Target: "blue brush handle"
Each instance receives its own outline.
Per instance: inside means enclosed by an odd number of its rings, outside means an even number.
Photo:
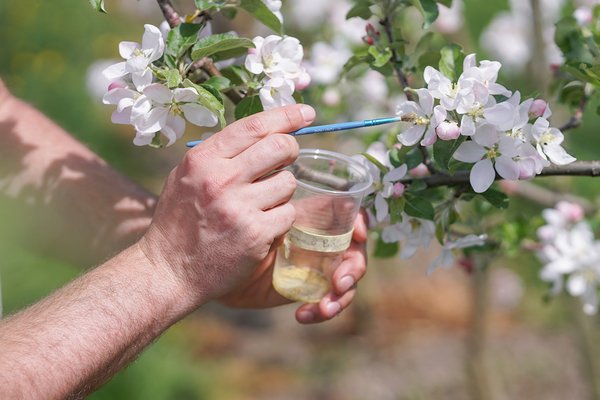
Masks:
[[[386,118],[370,119],[366,120],[337,123],[325,125],[312,126],[306,127],[289,133],[294,136],[298,136],[319,133],[323,133],[347,130],[368,127],[398,122],[402,119],[399,117],[388,117]],[[193,147],[203,141],[201,140],[187,142],[186,147]]]

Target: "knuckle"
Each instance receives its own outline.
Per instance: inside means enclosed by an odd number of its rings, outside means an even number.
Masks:
[[[284,109],[284,114],[287,121],[287,123],[289,130],[295,130],[293,129],[300,125],[303,120],[303,118],[298,107],[288,107]]]
[[[279,179],[281,180],[280,187],[282,187],[285,192],[289,193],[293,193],[295,190],[297,186],[297,182],[295,177],[292,172],[285,170],[280,172],[280,176]]]
[[[268,131],[267,130],[263,122],[261,117],[258,115],[256,115],[242,120],[242,129],[253,137],[258,138],[264,137]]]
[[[295,158],[298,152],[298,145],[295,139],[287,134],[276,134],[269,137],[270,146],[272,147],[272,151],[276,154],[284,156],[288,159]]]

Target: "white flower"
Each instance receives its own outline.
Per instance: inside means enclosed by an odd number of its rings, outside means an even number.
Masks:
[[[477,235],[471,234],[460,238],[455,241],[446,241],[443,246],[441,254],[429,266],[427,271],[430,275],[437,267],[442,266],[448,268],[454,264],[455,258],[453,253],[455,250],[478,246],[482,246],[487,239],[487,234]]]
[[[264,110],[267,110],[291,104],[295,104],[295,99],[293,98],[294,86],[292,82],[281,77],[275,77],[264,82],[264,86],[259,91],[259,96]]]
[[[167,145],[170,145],[183,135],[185,128],[185,119],[196,125],[212,127],[216,125],[218,121],[217,115],[198,103],[198,92],[193,88],[178,88],[171,91],[166,86],[156,83],[148,86],[144,89],[143,94],[134,103],[131,114],[131,122],[138,132],[135,143],[139,145],[150,144],[156,132],[161,131],[169,140]]]
[[[429,66],[427,66],[424,71],[424,79],[428,86],[428,89],[433,97],[440,100],[441,106],[445,109],[449,111],[453,110],[457,107],[459,99],[459,89],[458,85],[453,83],[450,79],[437,70]]]
[[[576,160],[575,158],[568,154],[564,148],[561,145],[564,139],[562,132],[556,128],[551,128],[547,120],[543,118],[538,118],[531,129],[531,134],[536,143],[537,150],[544,159],[548,159],[553,163],[559,165],[566,165]]]
[[[398,190],[404,188],[398,188],[396,182],[403,178],[406,174],[408,169],[406,163],[400,166],[391,170],[385,174],[378,185],[381,186],[379,191],[377,192],[375,200],[376,220],[380,222],[384,221],[387,217],[389,213],[389,207],[386,199],[396,195]],[[379,182],[379,176],[377,180]]]
[[[438,3],[439,16],[436,20],[434,25],[437,30],[443,33],[453,33],[462,28],[464,22],[463,13],[463,0],[453,0],[450,8]]]
[[[499,135],[495,128],[491,125],[483,125],[472,138],[475,139],[463,142],[456,151],[453,156],[457,160],[469,163],[475,163],[470,173],[470,182],[475,192],[480,193],[485,192],[495,180],[496,172],[505,179],[512,180],[517,180],[519,176],[519,172],[518,163],[512,158],[518,156],[518,147],[520,142],[513,138]]]
[[[420,247],[428,247],[435,234],[435,224],[431,221],[423,219],[411,217],[403,213],[402,216],[402,222],[385,227],[382,233],[382,241],[388,243],[401,242],[401,247],[400,258],[405,259],[411,258]]]
[[[287,80],[293,80],[300,79],[305,72],[301,66],[301,62],[303,57],[303,48],[298,39],[291,37],[283,37],[275,35],[271,35],[264,38],[260,37],[256,37],[252,40],[256,48],[251,48],[245,62],[245,66],[251,73],[256,74],[264,73],[269,77],[281,77]]]
[[[586,26],[590,24],[592,22],[593,18],[593,13],[591,8],[584,6],[580,6],[582,7],[579,7],[574,11],[573,16],[577,22],[580,26]]]
[[[142,95],[138,92],[130,89],[124,85],[112,84],[109,87],[109,91],[103,96],[103,103],[108,104],[117,105],[116,109],[111,116],[111,122],[118,124],[131,124],[131,111],[134,104],[135,100]]]
[[[415,124],[405,131],[398,135],[398,139],[403,145],[410,146],[415,145],[422,137],[421,145],[426,146],[432,145],[437,140],[436,131],[435,131],[439,124],[445,120],[447,113],[445,109],[441,106],[434,107],[434,98],[428,89],[418,89],[416,91],[419,97],[419,103],[408,101],[400,104],[397,108],[396,115],[410,120]]]
[[[156,27],[146,23],[141,45],[135,42],[128,42],[124,41],[119,44],[119,51],[122,58],[127,61],[115,64],[105,69],[103,73],[108,80],[114,80],[125,76],[131,74],[131,79],[138,90],[142,90],[152,82],[153,74],[151,68],[151,63],[159,59],[163,54],[165,45],[161,31]]]
[[[311,57],[308,69],[308,72],[313,81],[322,84],[330,84],[336,82],[339,78],[344,65],[352,54],[346,46],[338,44],[335,47],[324,42],[316,42],[311,49]]]

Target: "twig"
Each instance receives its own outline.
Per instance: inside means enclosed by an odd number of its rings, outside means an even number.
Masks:
[[[171,28],[178,26],[182,22],[179,15],[174,8],[170,0],[156,0],[166,20]]]
[[[297,164],[292,164],[291,168],[292,168],[294,175],[298,178],[308,181],[316,182],[329,187],[336,190],[345,191],[349,189],[352,185],[352,183],[345,179],[326,172],[315,171]]]
[[[600,161],[576,161],[568,165],[562,166],[553,166],[545,168],[539,176],[584,176],[595,177],[600,176]],[[451,186],[465,184],[469,184],[469,179],[470,171],[457,171],[454,175],[450,175],[439,173],[421,178],[415,178],[403,179],[401,183],[410,183],[419,180],[424,182],[428,187]],[[496,176],[496,180],[503,179],[499,176]]]
[[[589,97],[584,95],[584,96],[581,100],[579,105],[574,114],[559,130],[564,131],[576,128],[580,126],[582,122],[584,113],[587,106],[588,100],[589,102]]]
[[[395,72],[397,78],[402,89],[408,88],[409,86],[408,80],[401,67],[402,62],[398,53],[394,47],[393,48],[394,38],[392,28],[390,21],[390,17],[386,16],[385,18],[380,21],[380,23],[383,27],[387,37],[392,55],[392,65]],[[412,100],[412,92],[406,92],[407,99]]]
[[[584,198],[566,193],[559,193],[534,184],[527,181],[518,181],[510,191],[510,195],[517,196],[541,205],[548,207],[554,207],[559,201],[567,201],[578,204],[585,210],[586,214],[591,215],[596,211],[596,209],[591,202]]]

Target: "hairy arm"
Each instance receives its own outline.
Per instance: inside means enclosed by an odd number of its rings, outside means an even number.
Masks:
[[[61,260],[84,266],[94,265],[135,242],[147,230],[156,204],[156,197],[114,170],[95,154],[30,105],[12,96],[0,79],[0,215],[17,223],[10,233],[32,246]]]
[[[59,290],[47,298],[26,310],[0,322],[0,399],[81,398],[99,386],[125,365],[169,326],[206,300],[191,292],[188,287],[175,277],[169,269],[150,262],[136,243],[112,259]]]

